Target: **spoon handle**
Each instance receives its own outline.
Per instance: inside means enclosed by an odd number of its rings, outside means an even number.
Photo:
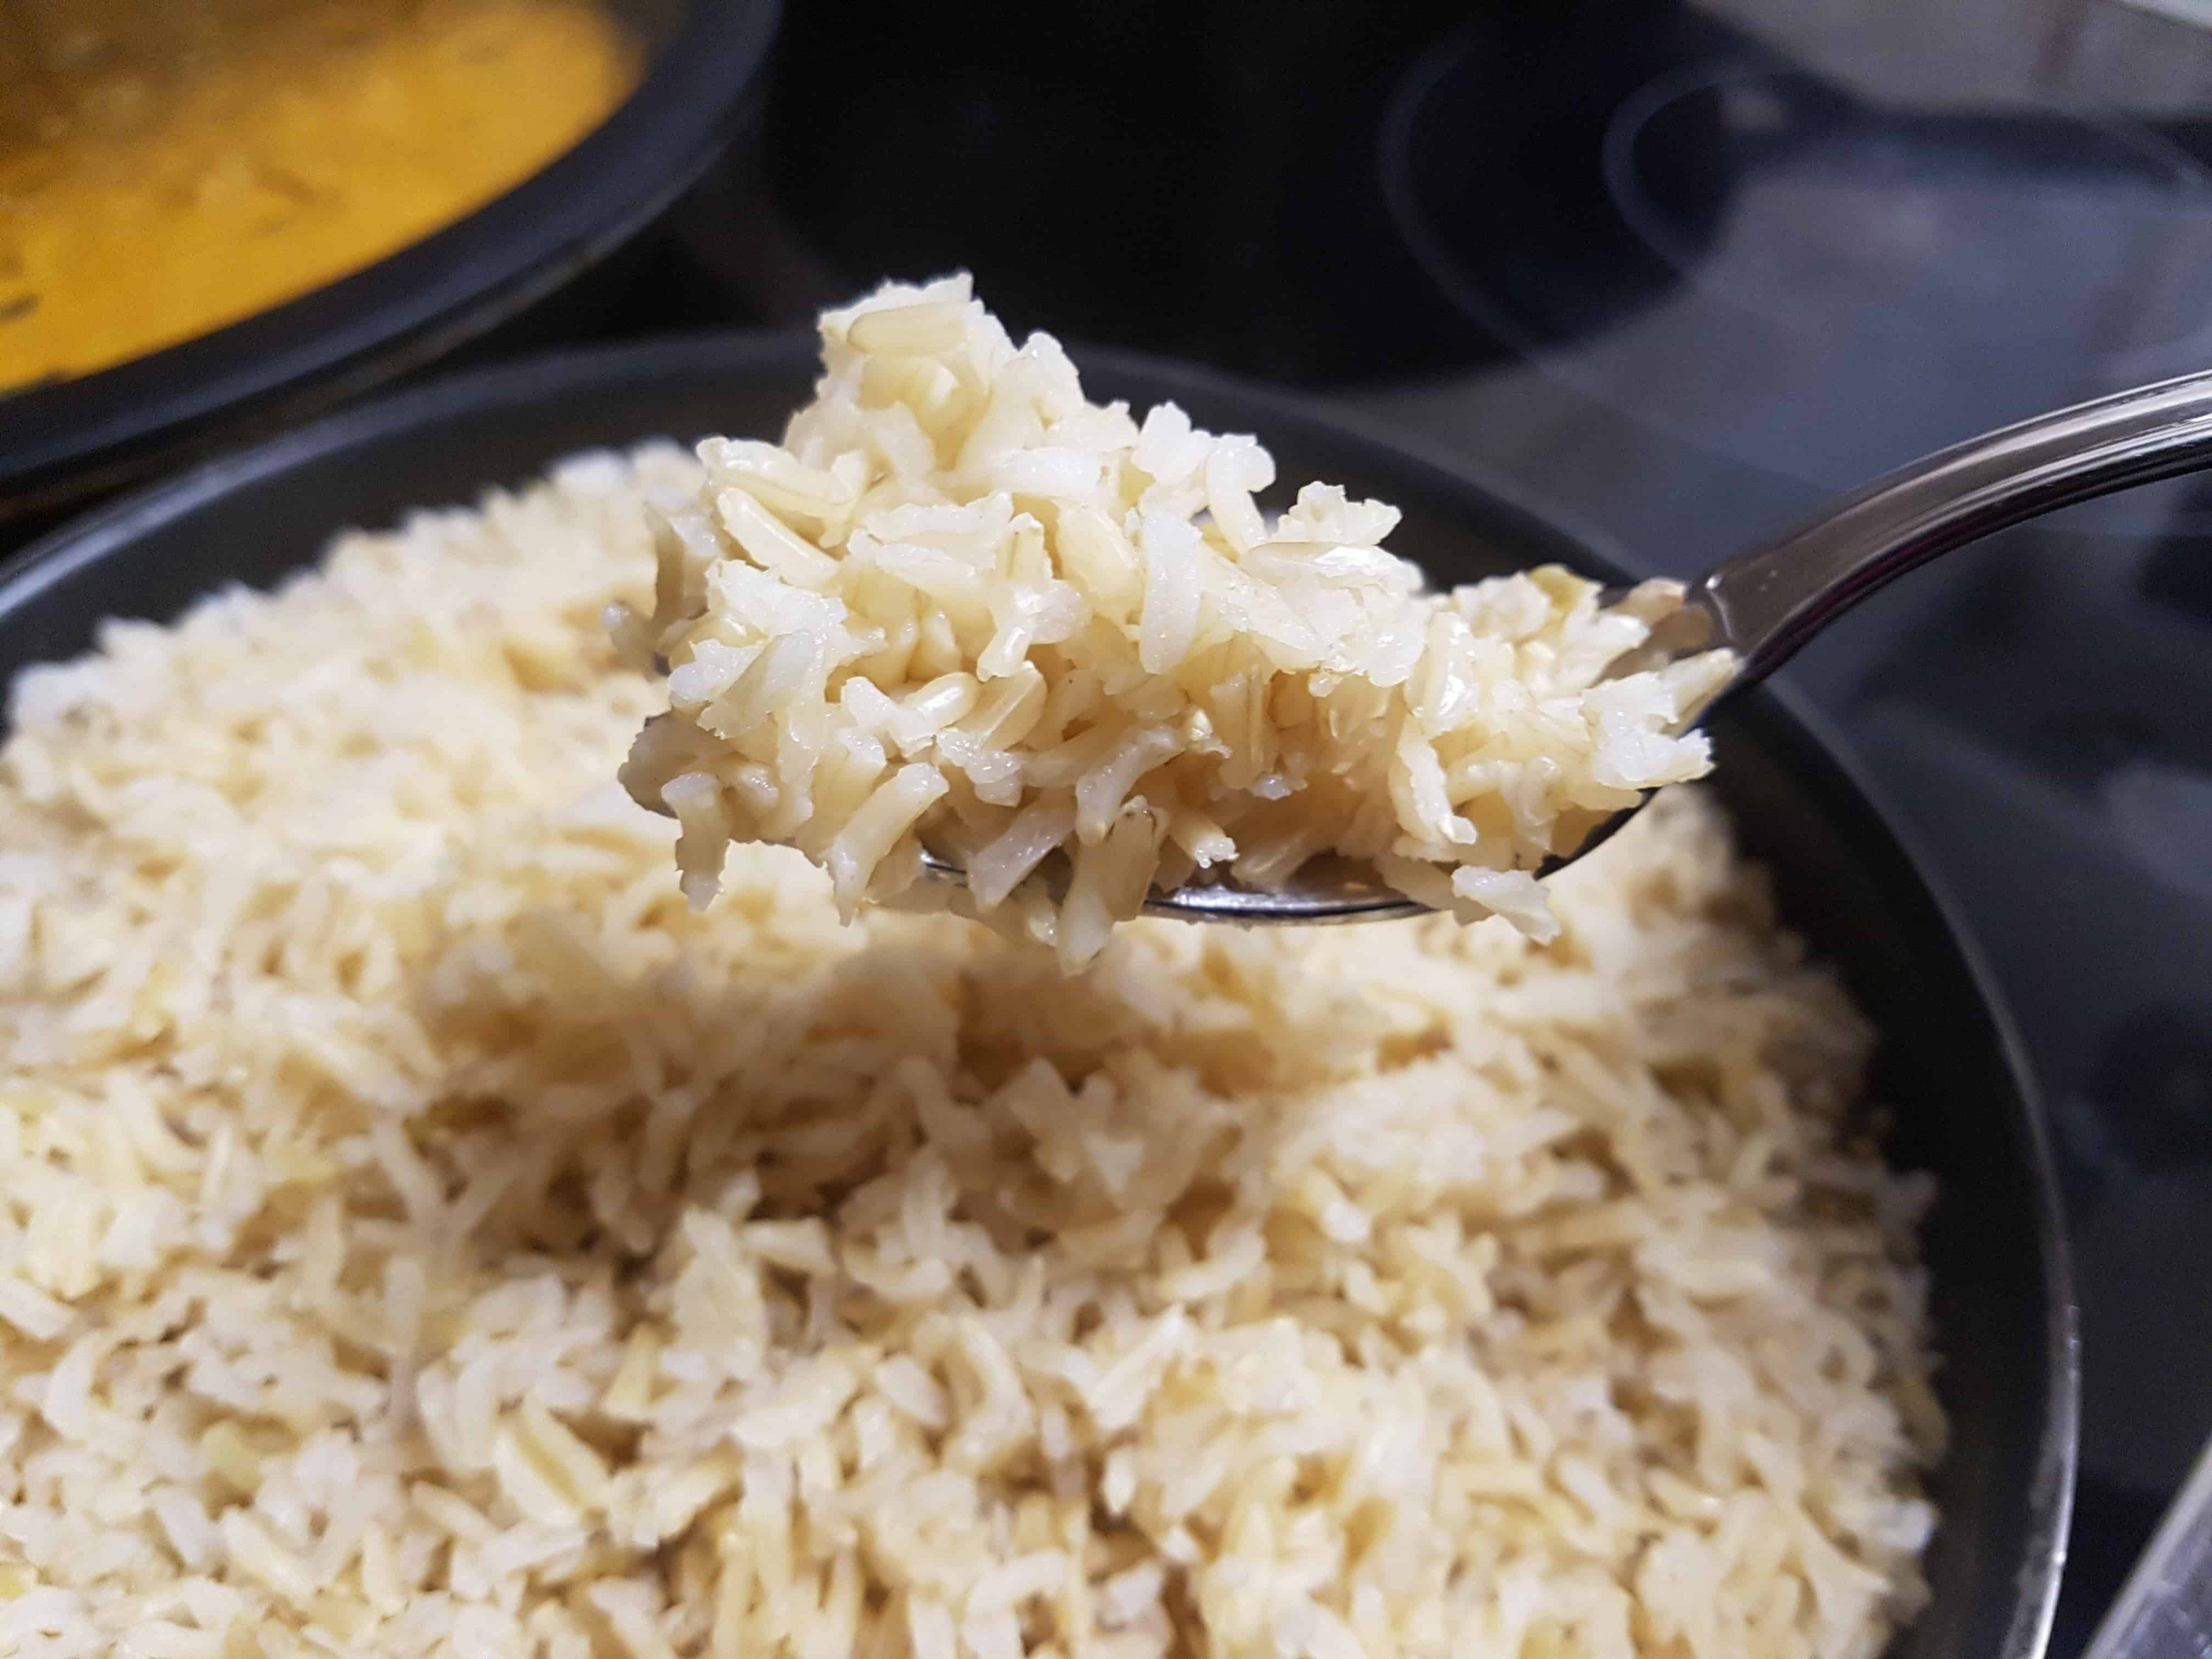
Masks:
[[[1740,683],[1759,679],[1785,661],[1835,617],[1867,596],[1936,556],[2023,520],[2126,487],[2212,466],[2212,373],[2200,373],[2061,410],[1955,446],[1878,479],[1801,525],[1721,563],[1693,583],[1692,596],[1716,618],[1723,642],[1736,649],[1745,664]]]

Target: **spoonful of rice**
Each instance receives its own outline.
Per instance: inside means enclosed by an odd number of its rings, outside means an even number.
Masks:
[[[1055,948],[1070,968],[1095,957],[1117,922],[1143,912],[1206,921],[1330,923],[1446,910],[1470,921],[1497,914],[1538,939],[1557,932],[1540,878],[1606,839],[1658,788],[1711,769],[1702,720],[1720,697],[1769,673],[1856,601],[1940,553],[2063,504],[2212,464],[2212,374],[2120,395],[1976,439],[1893,474],[1697,580],[1609,590],[1557,566],[1431,592],[1416,567],[1385,549],[1397,511],[1316,483],[1272,518],[1255,498],[1276,481],[1273,460],[1253,437],[1203,433],[1171,404],[1145,415],[1086,400],[1072,362],[1046,335],[1017,346],[959,276],[918,288],[894,284],[822,320],[824,375],[780,444],[708,440],[696,490],[655,504],[656,606],[610,617],[617,644],[643,668],[666,667],[670,711],[647,722],[622,773],[635,799],[679,821],[677,860],[692,903],[709,902],[732,842],[792,845],[825,870],[845,915],[868,903],[953,910]]]

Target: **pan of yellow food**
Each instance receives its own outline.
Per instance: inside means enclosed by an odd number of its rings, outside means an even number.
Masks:
[[[775,27],[775,0],[0,0],[0,524],[57,507],[261,425],[281,422],[430,358],[559,288],[627,240],[709,163],[742,118]]]

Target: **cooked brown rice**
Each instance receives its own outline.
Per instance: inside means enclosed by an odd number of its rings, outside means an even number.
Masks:
[[[1293,937],[1133,923],[1082,977],[959,920],[874,912],[841,927],[825,878],[787,850],[738,849],[710,913],[690,914],[665,874],[674,832],[609,781],[658,688],[615,664],[597,621],[610,602],[645,603],[653,566],[630,468],[606,457],[566,465],[549,483],[340,543],[320,574],[210,599],[171,629],[112,623],[91,659],[21,678],[0,774],[0,1652],[40,1659],[538,1655],[551,1659],[1484,1655],[1869,1659],[1924,1595],[1915,1560],[1932,1522],[1915,1476],[1940,1443],[1911,1230],[1926,1191],[1841,1143],[1869,1035],[1828,975],[1800,958],[1707,804],[1679,793],[1557,885],[1554,940],[1443,920]],[[638,467],[660,488],[696,488],[690,459],[665,451]]]
[[[795,845],[827,871],[844,915],[867,900],[960,907],[1085,963],[1146,895],[1216,866],[1249,886],[1277,887],[1317,853],[1367,861],[1391,887],[1469,921],[1499,913],[1539,939],[1555,927],[1533,872],[1648,788],[1700,776],[1711,765],[1705,737],[1677,728],[1733,672],[1724,651],[1607,678],[1681,601],[1680,584],[1653,582],[1605,609],[1596,585],[1556,566],[1437,594],[1383,545],[1397,510],[1316,483],[1272,522],[1255,501],[1276,470],[1254,437],[1202,433],[1172,404],[1134,421],[1125,404],[1093,405],[1057,343],[1036,334],[1018,349],[958,276],[920,289],[895,283],[822,321],[824,377],[779,445],[717,439],[702,446],[702,484],[656,507],[659,587],[653,617],[623,616],[620,633],[637,661],[667,660],[672,708],[643,732],[623,778],[638,799],[680,818],[685,888],[704,904],[732,841]],[[968,875],[965,890],[920,879],[924,848]]]

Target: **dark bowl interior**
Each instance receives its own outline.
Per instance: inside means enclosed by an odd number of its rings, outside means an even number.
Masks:
[[[433,234],[295,300],[179,343],[75,380],[0,394],[0,520],[51,520],[55,509],[257,434],[270,432],[439,356],[570,283],[652,220],[709,164],[748,113],[777,23],[780,0],[602,0],[644,47],[647,64],[642,82],[603,125],[531,178]]]
[[[1942,1188],[1924,1238],[1943,1363],[1938,1382],[1954,1437],[1933,1488],[1943,1516],[1928,1560],[1935,1601],[1898,1644],[1893,1659],[2036,1659],[2045,1638],[2063,1557],[2074,1464],[2076,1374],[2072,1306],[2054,1182],[2029,1076],[1992,988],[1951,917],[1816,720],[1771,689],[1732,700],[1715,723],[1718,785],[1748,849],[1769,865],[1787,919],[1842,969],[1883,1034],[1876,1093],[1895,1113],[1887,1150],[1899,1166],[1933,1170]],[[720,337],[567,355],[461,377],[347,412],[104,511],[32,549],[0,584],[0,674],[84,651],[106,615],[164,619],[225,581],[267,586],[313,558],[338,528],[390,524],[411,506],[465,501],[580,448],[720,432],[773,437],[810,388],[811,337],[784,335]],[[1091,390],[1143,406],[1171,397],[1206,426],[1261,434],[1289,480],[1320,476],[1405,507],[1398,545],[1443,582],[1556,559],[1611,580],[1620,574],[1594,547],[1468,472],[1305,402],[1188,368],[1111,352],[1080,352]]]

